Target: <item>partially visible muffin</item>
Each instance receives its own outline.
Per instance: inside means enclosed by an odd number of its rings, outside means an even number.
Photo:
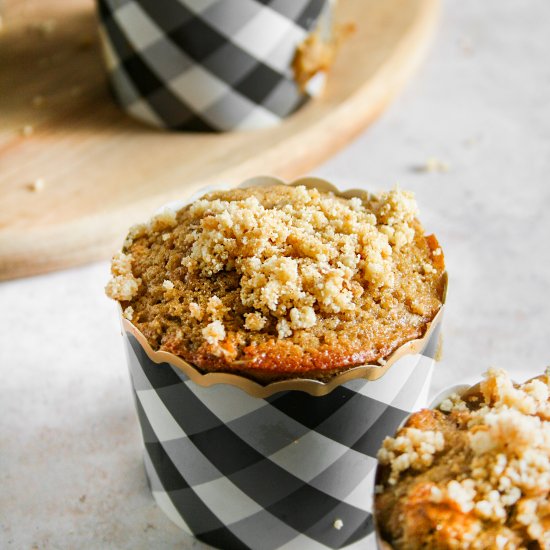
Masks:
[[[518,386],[513,384],[507,373],[501,370],[490,370],[483,382],[461,398],[456,394],[442,402],[437,410],[423,410],[413,415],[395,437],[386,438],[380,451],[375,503],[375,512],[380,536],[396,550],[435,549],[550,549],[550,373]]]
[[[281,185],[213,192],[176,212],[166,210],[146,224],[132,227],[121,253],[112,258],[112,279],[106,287],[107,295],[120,302],[125,315],[146,337],[153,349],[170,351],[204,371],[234,372],[262,382],[292,378],[327,379],[353,366],[380,362],[405,342],[422,336],[441,307],[446,283],[443,255],[435,236],[425,236],[417,217],[417,206],[412,193],[398,190],[362,198],[344,198],[304,187]]]

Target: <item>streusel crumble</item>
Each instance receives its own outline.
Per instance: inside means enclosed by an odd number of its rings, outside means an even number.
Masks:
[[[324,379],[353,366],[381,360],[405,342],[421,336],[442,305],[445,282],[443,255],[434,235],[426,237],[416,217],[418,208],[411,192],[395,190],[366,198],[343,198],[313,189],[280,185],[214,192],[177,211],[166,210],[147,223],[131,228],[122,252],[113,258],[112,269],[113,277],[106,289],[109,296],[121,302],[125,315],[145,336],[153,348],[170,351],[204,370],[238,372],[262,381],[305,376]]]
[[[444,401],[437,410],[423,410],[414,414],[394,438],[386,438],[378,455],[380,467],[375,506],[380,533],[396,550],[428,548],[447,549],[550,549],[550,378],[548,374],[518,386],[513,384],[505,371],[492,369],[479,387],[462,396],[454,395]]]

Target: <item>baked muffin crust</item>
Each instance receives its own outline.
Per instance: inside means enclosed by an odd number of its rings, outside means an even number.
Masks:
[[[301,377],[326,379],[350,367],[383,360],[404,342],[420,337],[441,306],[445,283],[443,254],[434,236],[425,236],[418,220],[416,203],[411,193],[397,190],[365,198],[343,198],[313,189],[280,185],[214,192],[176,212],[167,210],[148,223],[132,228],[121,253],[112,258],[112,279],[107,286],[107,294],[121,303],[125,316],[143,333],[153,348],[172,352],[203,370],[234,372],[262,381]]]
[[[470,392],[462,399],[457,394],[444,401],[437,410],[423,410],[412,415],[406,425],[394,437],[386,438],[379,453],[380,465],[375,506],[377,521],[381,534],[396,550],[428,548],[435,549],[550,549],[550,378],[548,374],[519,386],[514,385],[505,371],[491,369],[477,391]]]

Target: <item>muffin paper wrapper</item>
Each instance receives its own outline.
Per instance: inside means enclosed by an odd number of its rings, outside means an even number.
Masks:
[[[439,338],[441,310],[422,338],[404,345],[389,357],[386,366],[368,365],[351,369],[327,383],[310,380],[291,380],[262,385],[237,375],[217,373],[202,374],[190,364],[170,353],[152,350],[142,334],[128,321],[123,318],[123,330],[137,410],[145,445],[145,466],[153,495],[159,505],[176,524],[205,543],[224,549],[281,549],[366,548],[366,537],[375,545],[372,499],[377,452],[384,437],[393,433],[411,412],[426,405]],[[294,183],[312,185],[323,190],[336,190],[326,182],[309,178]],[[283,182],[272,178],[262,178],[245,182],[244,186]],[[348,191],[352,196],[365,192]]]
[[[159,2],[140,0],[98,0],[100,37],[111,86],[117,101],[128,114],[157,127],[190,131],[220,131],[250,129],[276,125],[322,90],[324,73],[320,72],[309,81],[304,91],[296,85],[291,65],[297,48],[316,28],[322,37],[329,39],[334,0],[295,0],[291,2],[278,2],[227,0],[166,0]]]

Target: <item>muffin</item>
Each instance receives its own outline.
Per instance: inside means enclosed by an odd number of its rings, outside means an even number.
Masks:
[[[414,194],[396,189],[385,193],[346,197],[303,186],[274,185],[213,192],[176,211],[167,209],[145,224],[132,227],[121,252],[112,261],[112,278],[106,288],[107,295],[120,302],[125,317],[142,333],[153,349],[174,353],[203,372],[225,372],[241,375],[263,383],[286,379],[306,378],[325,381],[350,368],[365,364],[384,364],[387,357],[406,342],[422,337],[443,303],[446,281],[443,254],[434,235],[426,236],[418,219]]]
[[[380,450],[375,502],[376,519],[380,535],[393,549],[550,549],[550,373],[520,385],[514,385],[505,371],[493,369],[488,372],[484,381],[460,396],[455,394],[442,402],[436,410],[422,410],[412,415],[395,437],[386,438]]]

